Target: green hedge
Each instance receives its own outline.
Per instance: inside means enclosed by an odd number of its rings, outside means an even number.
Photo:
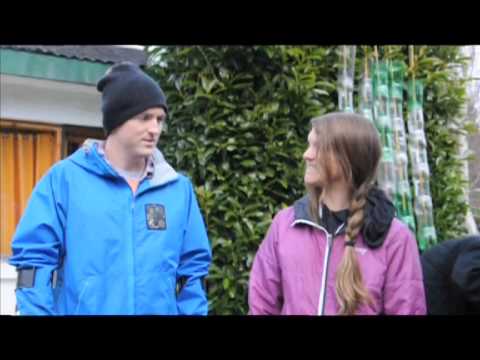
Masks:
[[[268,228],[274,214],[303,195],[303,155],[311,117],[335,110],[337,106],[336,77],[337,56],[335,47],[295,46],[280,46],[174,47],[150,49],[151,57],[161,54],[162,64],[151,66],[148,70],[160,83],[167,94],[170,109],[167,133],[161,136],[160,147],[174,167],[190,176],[194,184],[212,244],[214,258],[209,278],[208,294],[211,314],[245,314],[247,310],[247,284],[253,257]],[[458,202],[458,192],[462,185],[457,172],[452,172],[460,163],[451,156],[458,146],[452,132],[444,132],[443,125],[455,116],[463,100],[460,85],[435,78],[437,65],[428,63],[430,57],[436,56],[441,64],[457,61],[456,48],[429,48],[418,68],[432,79],[426,86],[433,84],[425,103],[428,141],[435,160],[431,162],[436,225],[442,239],[461,233],[461,220],[466,207]],[[406,50],[398,47],[396,57],[405,56]],[[451,220],[449,209],[456,219]]]

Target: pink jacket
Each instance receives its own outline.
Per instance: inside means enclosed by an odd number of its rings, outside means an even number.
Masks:
[[[265,315],[336,315],[339,309],[335,293],[335,284],[336,272],[344,251],[344,234],[333,237],[322,227],[295,213],[294,208],[290,207],[279,212],[275,217],[272,224],[255,257],[249,283],[249,314]],[[390,314],[395,315],[426,315],[426,305],[420,258],[415,238],[407,226],[395,218],[392,222],[383,244],[375,249],[368,248],[361,234],[355,245],[364,283],[374,301],[373,305],[361,305],[356,312],[360,315]]]

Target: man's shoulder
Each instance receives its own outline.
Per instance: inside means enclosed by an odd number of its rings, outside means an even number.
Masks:
[[[153,184],[156,191],[161,191],[159,192],[168,191],[181,191],[188,192],[195,187],[192,182],[188,175],[180,172],[175,172],[169,179],[165,180],[165,176],[164,175],[162,181],[159,185],[158,182],[160,177],[155,178],[151,180],[151,185]],[[157,182],[156,184],[155,179]]]
[[[57,177],[63,175],[67,169],[68,170],[71,167],[72,163],[68,158],[66,158],[58,161],[53,164],[45,173],[43,177]]]
[[[188,174],[182,171],[177,171],[177,177],[176,181],[184,186],[191,187],[195,187],[193,183],[193,182]]]

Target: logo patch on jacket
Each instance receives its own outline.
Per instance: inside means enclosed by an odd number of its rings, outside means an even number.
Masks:
[[[166,229],[166,220],[165,209],[163,205],[157,204],[146,204],[145,206],[146,216],[146,220],[148,229],[153,230],[162,230]]]
[[[367,249],[365,248],[355,247],[355,249],[354,247],[355,251],[361,255],[364,255],[367,251]]]

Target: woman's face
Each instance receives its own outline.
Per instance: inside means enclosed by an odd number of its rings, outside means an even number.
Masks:
[[[308,146],[303,156],[305,163],[305,169],[304,180],[305,184],[310,185],[318,185],[323,184],[326,179],[326,175],[319,165],[319,162],[317,158],[318,152],[317,139],[317,135],[313,128],[309,133],[307,140],[308,140]]]
[[[307,149],[303,155],[303,158],[305,162],[305,167],[304,182],[308,185],[318,185],[322,187],[327,186],[327,181],[334,181],[342,178],[340,167],[335,160],[334,154],[319,154],[318,149],[318,145],[319,139],[314,129],[312,129],[308,136],[308,145]],[[329,171],[326,171],[327,167]]]

